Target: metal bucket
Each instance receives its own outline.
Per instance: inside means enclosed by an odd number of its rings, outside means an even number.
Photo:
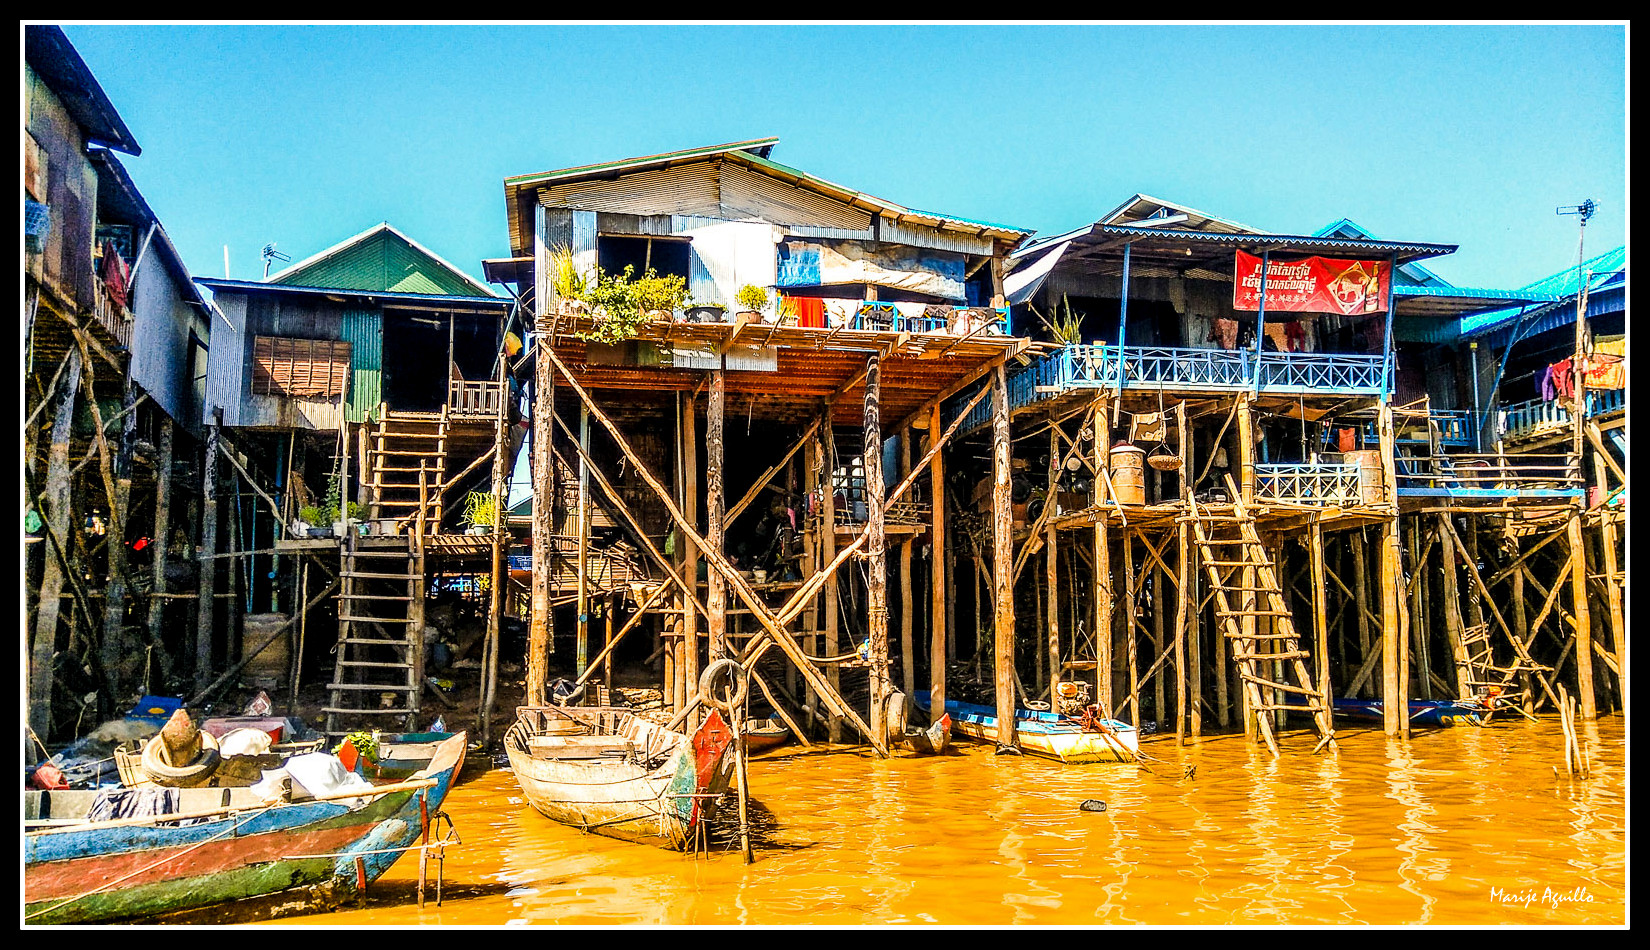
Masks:
[[[1358,465],[1360,494],[1364,504],[1371,505],[1384,504],[1386,500],[1384,480],[1382,476],[1382,467],[1381,452],[1377,450],[1359,450],[1343,454],[1346,463]]]
[[[1117,503],[1124,505],[1145,505],[1144,467],[1145,451],[1131,443],[1121,442],[1111,448],[1110,453],[1111,483]]]

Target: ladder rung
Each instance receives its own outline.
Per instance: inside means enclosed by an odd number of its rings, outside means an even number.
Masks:
[[[1316,690],[1290,684],[1272,681],[1239,671],[1241,678],[1257,685],[1279,690],[1301,694],[1315,697],[1319,695]]]
[[[411,624],[416,622],[412,619],[406,618],[372,617],[352,616],[341,615],[336,618],[341,622],[387,623]]]
[[[412,690],[416,687],[405,684],[352,684],[330,683],[328,689],[334,691],[358,691],[403,692]]]
[[[373,638],[341,637],[336,642],[343,644],[356,644],[370,646],[402,648],[410,648],[414,646],[409,640]]]
[[[1271,561],[1238,560],[1234,561],[1224,560],[1206,559],[1201,563],[1211,566],[1253,566],[1258,567],[1267,566],[1271,566]]]
[[[1304,658],[1311,656],[1308,651],[1294,651],[1275,653],[1252,653],[1244,657],[1245,660],[1266,661],[1286,660]]]
[[[338,595],[340,600],[370,600],[393,601],[410,601],[414,598],[406,595],[388,595],[350,593]]]
[[[447,453],[441,450],[433,451],[378,449],[374,453],[381,456],[392,456],[432,458],[444,458]]]
[[[386,715],[403,716],[411,714],[415,710],[407,709],[385,709],[325,707],[320,712],[329,714],[366,715]],[[328,735],[344,735],[344,732],[329,732]]]
[[[339,666],[381,668],[389,668],[405,670],[411,669],[411,665],[407,663],[390,663],[346,660],[340,660],[335,663]]]
[[[1261,609],[1259,610],[1228,610],[1220,611],[1221,614],[1229,616],[1277,616],[1288,617],[1292,616],[1292,612],[1280,610]]]
[[[381,558],[392,558],[405,559],[410,556],[406,550],[397,548],[387,548],[382,550],[368,549],[359,549],[346,552],[345,557],[350,558],[362,557]]]
[[[1324,711],[1324,707],[1319,705],[1303,706],[1299,705],[1277,704],[1265,704],[1248,707],[1252,710],[1262,711],[1279,710],[1310,712],[1314,713]]]
[[[340,571],[341,577],[364,579],[396,579],[407,580],[422,579],[422,575],[414,574],[397,574],[368,572]]]
[[[1249,635],[1226,633],[1225,636],[1230,639],[1239,640],[1298,640],[1298,634],[1292,633],[1283,633],[1253,634]]]

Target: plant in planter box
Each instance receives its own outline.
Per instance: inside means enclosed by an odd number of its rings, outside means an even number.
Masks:
[[[737,293],[735,299],[742,312],[760,313],[767,305],[768,299],[767,291],[763,288],[748,284],[741,287]]]
[[[579,271],[575,263],[572,251],[567,245],[558,244],[551,248],[548,262],[552,288],[557,298],[587,304],[590,292],[590,287],[586,275]]]
[[[472,491],[465,496],[465,507],[463,519],[471,534],[486,534],[497,522],[498,508],[496,499],[490,492]]]

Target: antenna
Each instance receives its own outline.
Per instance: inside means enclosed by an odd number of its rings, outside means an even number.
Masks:
[[[275,241],[263,246],[261,253],[264,263],[263,278],[268,278],[272,261],[290,262],[291,257],[277,251]]]

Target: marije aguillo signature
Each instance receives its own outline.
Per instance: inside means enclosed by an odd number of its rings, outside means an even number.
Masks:
[[[1527,909],[1531,904],[1550,906],[1557,909],[1567,905],[1590,904],[1595,900],[1584,885],[1567,890],[1556,890],[1551,887],[1506,890],[1493,885],[1490,890],[1491,901],[1502,904],[1517,905]]]

